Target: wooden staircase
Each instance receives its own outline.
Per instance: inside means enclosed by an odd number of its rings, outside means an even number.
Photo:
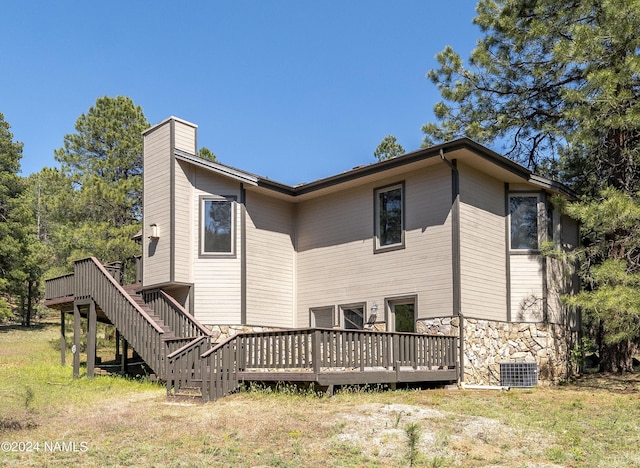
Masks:
[[[122,336],[161,380],[165,380],[167,372],[165,361],[168,354],[190,342],[197,337],[205,337],[210,343],[210,332],[198,322],[172,298],[159,290],[141,292],[139,284],[122,286],[105,267],[93,257],[75,262],[74,274],[52,279],[46,281],[45,306],[60,309],[64,313],[78,308],[81,315],[89,316],[91,310],[95,310],[100,320],[113,324]]]
[[[456,337],[384,332],[369,330],[297,329],[236,335],[221,343],[213,344],[210,332],[170,296],[160,289],[142,292],[140,284],[122,286],[107,269],[93,257],[75,262],[74,273],[46,281],[45,305],[61,310],[62,314],[74,311],[74,340],[79,340],[81,314],[88,317],[90,334],[92,321],[95,341],[95,321],[97,317],[112,324],[160,379],[166,382],[167,394],[173,396],[181,395],[200,396],[205,400],[214,400],[237,390],[244,381],[305,382],[331,389],[334,385],[391,384],[406,382],[449,382],[457,380],[458,346]],[[79,364],[74,356],[74,375]]]
[[[148,317],[160,327],[164,332],[162,339],[166,341],[167,340],[175,339],[176,335],[170,327],[164,323],[163,319],[158,315],[155,312],[152,308],[147,305],[140,290],[141,285],[137,283],[138,284],[124,285],[123,288],[132,300],[143,310],[147,313]]]

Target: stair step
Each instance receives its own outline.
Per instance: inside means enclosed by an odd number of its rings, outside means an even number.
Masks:
[[[162,318],[156,314],[154,310],[145,303],[142,295],[138,293],[141,286],[138,282],[137,284],[127,285],[122,286],[129,296],[164,332],[163,339],[165,340],[177,338],[171,327],[165,324]]]

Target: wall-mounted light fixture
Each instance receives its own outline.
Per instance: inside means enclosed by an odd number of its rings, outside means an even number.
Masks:
[[[160,236],[159,232],[159,228],[156,223],[149,225],[149,237],[151,240],[155,240],[159,239]]]
[[[378,306],[376,302],[374,301],[373,305],[371,307],[369,316],[364,328],[367,329],[372,329],[374,324],[376,323]]]

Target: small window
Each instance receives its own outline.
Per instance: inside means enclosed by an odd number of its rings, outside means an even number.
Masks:
[[[399,248],[404,247],[404,221],[403,184],[397,184],[392,186],[378,189],[375,192],[375,233],[376,251]]]
[[[365,322],[365,309],[364,305],[355,305],[351,306],[343,306],[340,308],[342,317],[342,328],[347,329],[355,329],[360,330],[364,328]]]
[[[234,223],[235,222],[234,209],[235,205],[233,199],[221,198],[203,198],[201,204],[201,232],[200,245],[202,255],[234,255],[235,236]]]
[[[322,307],[320,308],[315,308],[310,310],[310,323],[311,327],[316,328],[333,328],[334,324],[334,307]]]
[[[400,332],[416,332],[416,321],[417,317],[416,312],[416,306],[417,296],[407,296],[409,297],[402,298],[386,299],[387,323],[387,329],[391,331]]]
[[[515,195],[510,195],[509,201],[510,209],[510,250],[538,250],[539,246],[538,237],[538,218],[538,205],[539,197],[536,195]]]

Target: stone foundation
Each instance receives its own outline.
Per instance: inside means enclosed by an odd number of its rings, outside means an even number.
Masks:
[[[564,325],[541,323],[512,323],[463,318],[464,346],[464,384],[497,385],[500,381],[500,362],[537,362],[539,384],[557,384],[571,376],[570,350],[577,341],[577,333],[567,329]],[[460,317],[445,317],[442,318],[419,320],[416,327],[419,333],[454,336],[460,336]]]
[[[274,331],[279,331],[283,329],[279,328],[252,326],[234,325],[205,325],[212,333],[212,341],[215,343],[220,343],[232,337],[241,333],[265,332]]]
[[[513,323],[466,318],[462,320],[464,326],[464,384],[498,385],[500,381],[500,362],[536,362],[538,370],[538,384],[556,384],[567,379],[572,375],[570,351],[578,339],[577,332],[569,330],[563,325],[539,323]],[[418,320],[416,329],[418,333],[460,337],[460,317],[443,317],[439,318]],[[209,325],[214,343],[220,343],[240,333],[278,331],[282,328],[235,325]],[[374,329],[382,331],[386,328],[384,323],[376,323]]]

